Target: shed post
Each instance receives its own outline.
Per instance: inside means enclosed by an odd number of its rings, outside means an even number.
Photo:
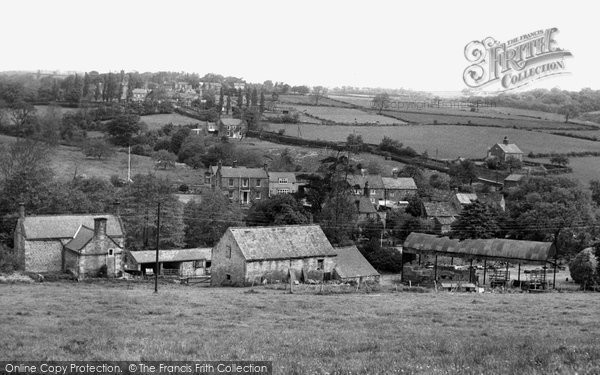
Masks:
[[[437,281],[437,259],[438,257],[436,253],[435,257],[434,268],[434,281]]]
[[[520,286],[520,277],[521,263],[519,263],[518,266],[518,280]]]
[[[506,279],[505,279],[507,283],[510,281],[509,272],[509,263],[507,260],[506,265]]]
[[[485,285],[486,281],[487,262],[487,259],[484,259],[484,266],[483,281],[483,285]]]
[[[554,261],[553,278],[553,289],[556,289],[556,284],[555,286],[556,281],[557,265],[557,259],[556,255]]]

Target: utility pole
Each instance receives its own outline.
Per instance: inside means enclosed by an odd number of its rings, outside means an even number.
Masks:
[[[154,293],[158,293],[158,284],[159,262],[159,250],[160,228],[160,206],[161,206],[160,202],[158,202],[157,213],[157,220],[156,241],[156,247],[155,268],[155,288]]]

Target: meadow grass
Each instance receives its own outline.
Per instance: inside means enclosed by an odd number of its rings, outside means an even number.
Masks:
[[[0,354],[7,360],[272,360],[275,373],[390,373],[459,374],[472,373],[501,374],[596,373],[600,370],[600,327],[597,323],[600,295],[588,293],[507,294],[398,293],[342,294],[291,294],[287,291],[258,288],[249,293],[247,288],[211,288],[162,284],[154,295],[152,283],[80,283],[59,282],[28,285],[0,284],[0,333]]]
[[[170,114],[164,114],[146,115],[140,117],[140,121],[146,123],[148,127],[148,130],[159,130],[164,126],[171,123],[174,125],[181,125],[198,124],[203,122],[186,116],[175,113]]]

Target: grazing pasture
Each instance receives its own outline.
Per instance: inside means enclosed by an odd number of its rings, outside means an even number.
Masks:
[[[358,109],[334,107],[306,106],[295,105],[294,106],[300,113],[304,113],[325,120],[332,121],[339,124],[362,124],[401,125],[406,123],[403,121],[388,117],[366,112]]]
[[[600,157],[571,157],[569,160],[569,166],[573,169],[573,173],[562,175],[563,176],[575,179],[581,182],[584,187],[589,187],[589,182],[592,180],[600,180]],[[536,162],[542,162],[549,163],[549,159],[538,158],[530,160]]]
[[[342,373],[497,374],[598,373],[600,369],[600,326],[596,323],[600,295],[596,293],[500,294],[411,293],[403,292],[318,295],[314,294],[290,294],[286,291],[261,288],[214,288],[161,284],[158,294],[153,294],[153,283],[117,282],[75,283],[62,282],[29,285],[19,284],[0,284],[0,330],[3,334],[0,350],[5,360],[121,360],[134,361],[157,360],[272,360],[274,374]]]
[[[148,130],[156,130],[161,128],[165,125],[172,123],[174,125],[183,125],[196,124],[201,123],[201,121],[175,113],[170,114],[161,114],[149,115],[141,116],[140,121],[146,123],[148,126]]]
[[[310,95],[279,95],[279,99],[278,99],[280,103],[289,104],[312,105],[315,105],[315,98]],[[318,106],[328,106],[347,107],[351,107],[351,105],[342,103],[329,99],[329,97],[320,97],[318,101]]]

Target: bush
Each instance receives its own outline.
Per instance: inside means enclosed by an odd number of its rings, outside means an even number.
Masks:
[[[125,186],[126,182],[126,181],[115,174],[110,176],[110,180],[111,184],[115,187],[121,187]]]
[[[596,283],[598,274],[597,272],[598,264],[598,260],[593,248],[588,248],[581,251],[569,264],[570,273],[573,280],[580,285],[584,289]]]
[[[153,151],[150,145],[144,144],[137,144],[131,148],[131,153],[134,154],[144,156],[148,156],[152,155]]]
[[[0,273],[11,273],[17,270],[21,269],[21,258],[17,255],[13,253],[8,251],[4,246],[0,244]]]

